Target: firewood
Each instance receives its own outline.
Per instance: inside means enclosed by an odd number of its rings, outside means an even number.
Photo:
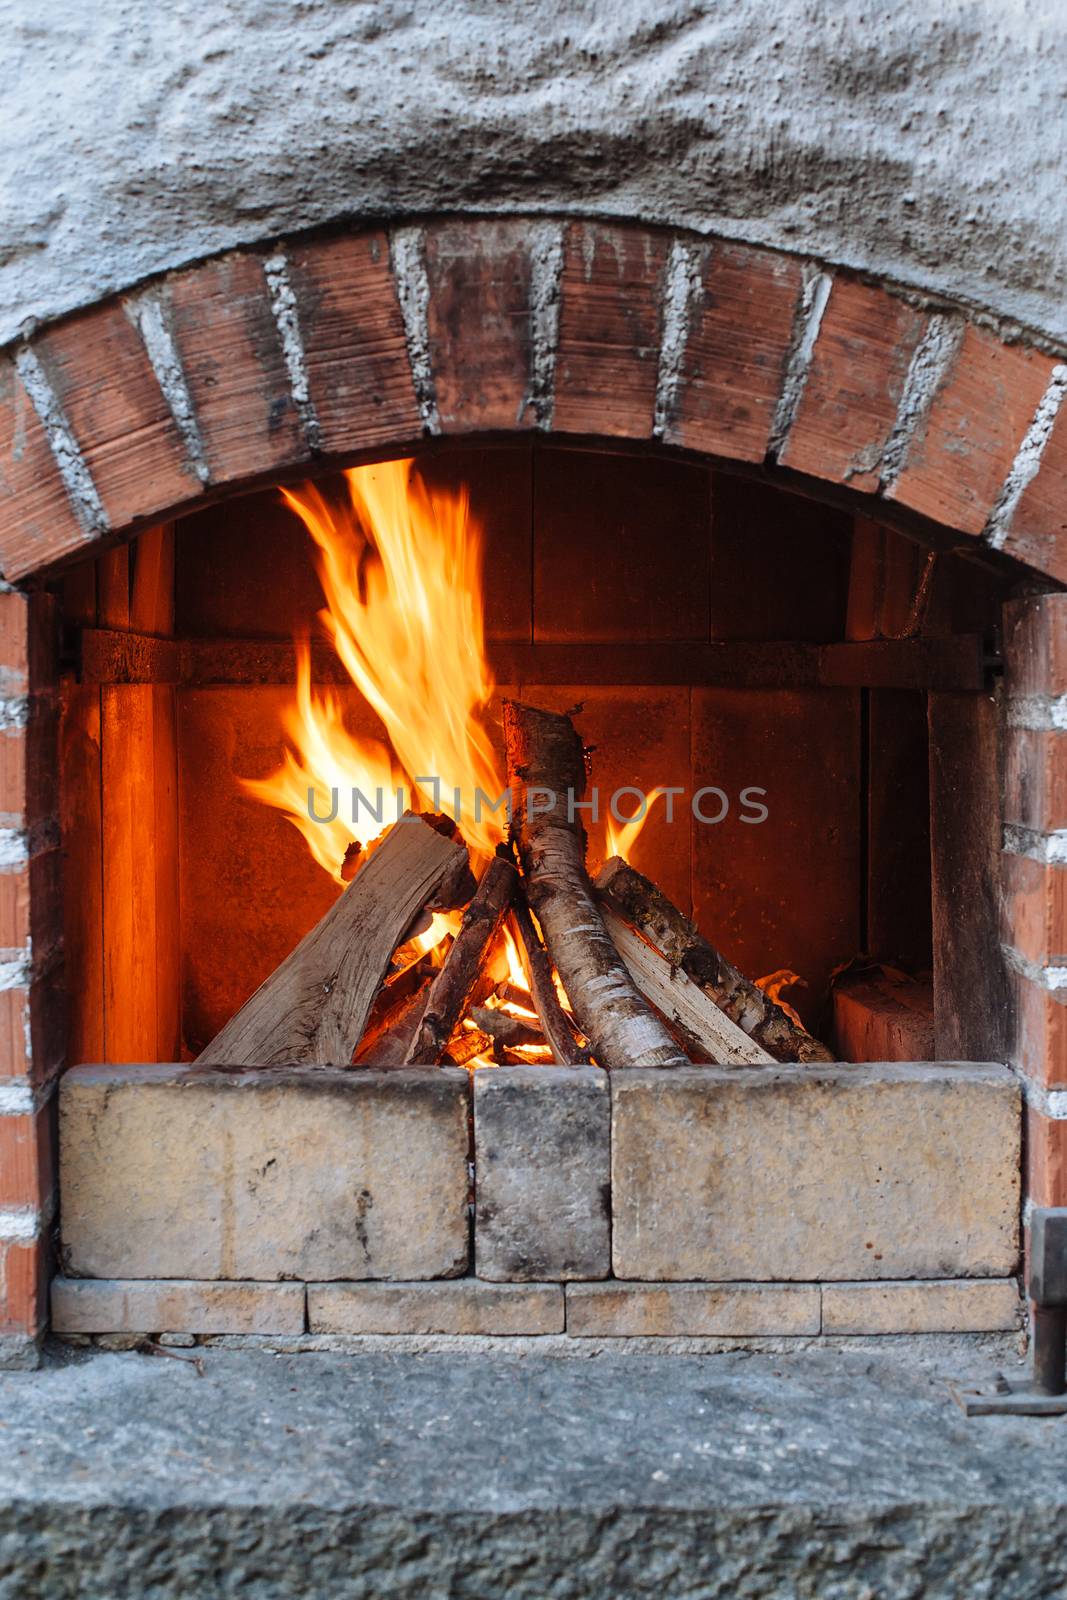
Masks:
[[[509,908],[517,877],[516,869],[510,861],[498,855],[489,865],[463,917],[462,924],[443,965],[433,981],[420,1022],[405,1058],[408,1064],[430,1065],[439,1063],[482,971],[491,945]]]
[[[377,1068],[396,1067],[404,1064],[407,1051],[419,1025],[433,978],[428,972],[420,980],[415,988],[401,994],[394,1005],[379,1018],[377,1026],[369,1025],[354,1056],[354,1066]],[[403,984],[406,973],[396,981],[398,986]]]
[[[656,886],[617,856],[604,865],[595,884],[602,903],[638,931],[672,968],[684,974],[713,1004],[775,1060],[808,1063],[834,1061],[831,1051],[796,1024],[755,984],[745,977],[710,944]]]
[[[476,1056],[492,1048],[493,1038],[475,1028],[467,1030],[462,1029],[455,1033],[449,1043],[448,1049],[443,1059],[445,1063],[458,1066],[465,1066]]]
[[[505,746],[512,793],[512,835],[523,865],[529,899],[575,1015],[597,1062],[604,1067],[685,1066],[689,1061],[638,992],[603,923],[584,864],[585,834],[573,811],[585,789],[584,750],[569,718],[506,700],[504,707]]]
[[[774,1063],[774,1058],[744,1032],[679,968],[674,967],[606,904],[602,910],[606,926],[635,983],[645,997],[679,1033],[694,1061],[724,1066]]]
[[[532,920],[521,883],[516,893],[512,917],[518,945],[529,988],[529,1000],[538,1017],[555,1065],[586,1065],[591,1063],[591,1054],[579,1043],[574,1025],[559,1002],[549,958]]]
[[[536,1021],[517,1016],[509,1011],[498,1008],[476,1006],[471,1009],[471,1019],[482,1033],[506,1045],[530,1044],[543,1045],[546,1041],[543,1033]]]
[[[201,1063],[232,1066],[309,1063],[347,1066],[364,1031],[368,1013],[396,945],[420,908],[427,904],[442,909],[462,903],[472,888],[465,847],[434,819],[408,814],[399,820],[366,859],[352,883],[339,896],[331,908],[198,1057]]]

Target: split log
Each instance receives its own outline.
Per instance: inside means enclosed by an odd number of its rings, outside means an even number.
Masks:
[[[520,1017],[504,1009],[476,1006],[471,1009],[471,1018],[481,1032],[504,1045],[544,1045],[546,1041],[543,1032],[535,1021]]]
[[[796,1024],[755,984],[745,977],[710,944],[655,885],[617,856],[604,865],[595,884],[602,903],[636,929],[672,968],[684,973],[727,1017],[777,1061],[810,1063],[834,1061],[831,1051]]]
[[[774,1058],[741,1029],[679,968],[674,967],[618,914],[605,905],[602,909],[606,926],[635,983],[645,997],[679,1034],[695,1062],[724,1066],[774,1063]]]
[[[432,1065],[440,1062],[485,964],[489,948],[509,908],[518,873],[510,861],[498,856],[490,863],[463,917],[462,924],[443,965],[433,981],[419,1025],[405,1057],[407,1064]]]
[[[573,811],[585,788],[584,750],[569,717],[505,700],[504,725],[508,771],[512,792],[512,833],[524,869],[529,899],[581,1030],[599,1064],[606,1067],[687,1066],[689,1061],[637,990],[604,925],[585,868],[585,834]]]
[[[427,904],[441,910],[461,904],[473,888],[465,846],[439,826],[439,820],[407,814],[391,828],[332,907],[197,1058],[203,1064],[233,1066],[308,1063],[349,1066],[394,949],[418,911]]]
[[[550,961],[532,920],[521,884],[517,891],[512,915],[518,946],[529,986],[529,998],[541,1024],[545,1039],[551,1048],[553,1063],[557,1065],[589,1065],[592,1057],[579,1041],[574,1025],[559,1002]]]
[[[402,1066],[411,1043],[419,1026],[434,975],[427,973],[414,989],[408,989],[382,1017],[376,1027],[372,1023],[367,1029],[354,1057],[354,1066],[377,1068]],[[403,977],[396,982],[403,983]]]

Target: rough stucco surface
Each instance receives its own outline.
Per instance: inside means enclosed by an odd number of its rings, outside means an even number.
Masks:
[[[345,217],[377,217],[452,209],[576,211],[642,217],[781,245],[973,300],[1060,338],[1067,337],[1067,188],[1063,185],[1066,10],[1058,0],[895,0],[827,6],[819,0],[656,0],[531,0],[521,5],[489,0],[221,0],[207,9],[188,0],[79,0],[48,8],[33,0],[0,0],[0,50],[4,51],[0,217],[0,339],[9,339],[28,317],[49,318],[159,271],[227,247]]]

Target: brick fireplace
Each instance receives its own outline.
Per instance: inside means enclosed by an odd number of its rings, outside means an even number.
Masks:
[[[1064,1205],[1060,746],[1067,692],[1064,371],[1054,354],[888,287],[775,252],[628,225],[449,220],[294,241],[210,260],[42,330],[10,352],[0,381],[4,682],[4,1052],[0,1067],[0,1334],[11,1353],[30,1351],[45,1323],[58,1241],[57,1325],[74,1333],[154,1332],[811,1335],[1011,1327],[1026,1205]],[[303,537],[273,487],[409,453],[429,484],[467,486],[486,531],[489,656],[501,690],[576,717],[607,783],[761,785],[772,794],[767,826],[647,831],[639,864],[752,976],[790,965],[809,985],[791,996],[810,1029],[839,1044],[830,981],[859,955],[903,975],[909,1004],[930,974],[923,1062],[853,1051],[841,1066],[679,1070],[451,1069],[190,1078],[187,1066],[337,893],[284,822],[238,790],[276,760],[280,708],[291,692],[290,635],[320,604]],[[350,1218],[348,1155],[361,1141],[367,1216]],[[282,1187],[247,1177],[266,1150],[288,1167]],[[56,1106],[68,1131],[56,1163]]]

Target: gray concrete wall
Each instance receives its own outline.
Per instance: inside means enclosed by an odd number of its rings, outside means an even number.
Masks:
[[[66,0],[0,0],[0,182],[0,340],[10,339],[28,317],[50,318],[156,272],[223,248],[337,219],[450,209],[571,211],[642,217],[784,246],[965,298],[1059,338],[1067,338],[1067,191],[1064,175],[1066,5],[1048,0],[580,0],[211,0]]]

